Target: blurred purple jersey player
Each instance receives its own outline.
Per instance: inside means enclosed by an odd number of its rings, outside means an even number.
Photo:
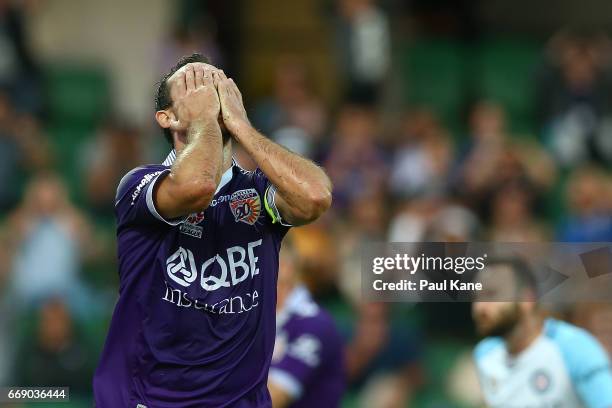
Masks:
[[[119,294],[103,353],[94,378],[95,403],[98,408],[235,407],[271,407],[266,381],[274,344],[277,271],[280,245],[289,225],[304,224],[317,218],[331,203],[331,186],[324,172],[314,164],[273,143],[252,128],[247,118],[240,93],[234,82],[199,55],[195,54],[181,60],[160,83],[156,100],[156,119],[174,148],[162,164],[142,166],[131,171],[120,181],[115,202],[120,280]],[[254,172],[242,170],[231,157],[232,141],[239,143],[260,168]]]
[[[339,407],[346,385],[343,342],[331,316],[313,301],[307,288],[301,284],[295,270],[294,254],[284,248],[281,254],[278,290],[277,335],[268,382],[274,408],[300,408],[321,407],[330,408]]]

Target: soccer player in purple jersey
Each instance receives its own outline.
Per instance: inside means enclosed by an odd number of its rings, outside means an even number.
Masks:
[[[93,380],[96,407],[103,408],[271,407],[271,401],[266,384],[275,338],[275,316],[278,257],[281,241],[290,226],[308,223],[319,217],[331,205],[331,185],[323,170],[311,162],[274,143],[250,126],[237,85],[198,53],[181,60],[160,83],[156,100],[156,119],[174,148],[162,164],[140,166],[126,174],[119,184],[115,202],[120,282],[119,295],[100,362]],[[259,166],[255,173],[241,169],[232,158],[232,141],[238,142]]]
[[[286,248],[281,251],[278,288],[277,323],[277,335],[268,382],[274,408],[302,408],[319,407],[332,408],[339,407],[346,385],[346,380],[342,338],[336,328],[333,318],[312,299],[308,290],[300,281],[295,262],[295,254]]]

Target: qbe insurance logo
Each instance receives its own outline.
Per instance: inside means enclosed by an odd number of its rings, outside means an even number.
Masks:
[[[252,279],[259,274],[258,262],[259,258],[256,254],[256,248],[262,244],[262,239],[248,243],[246,247],[240,246],[234,246],[226,249],[225,253],[217,254],[203,262],[198,271],[193,252],[189,248],[180,247],[166,259],[166,271],[169,278],[183,287],[188,287],[196,280],[200,271],[200,286],[207,291],[214,291],[222,287],[230,287],[236,285],[250,277]]]

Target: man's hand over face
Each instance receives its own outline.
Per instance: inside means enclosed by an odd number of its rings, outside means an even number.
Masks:
[[[173,106],[176,118],[171,123],[171,129],[182,131],[186,130],[192,123],[201,121],[216,120],[220,111],[220,101],[213,80],[213,74],[219,71],[216,68],[210,65],[202,63],[191,63],[180,69],[169,81],[171,96],[173,101]]]
[[[215,83],[218,92],[221,108],[221,112],[224,125],[232,135],[236,135],[239,131],[251,126],[246,113],[243,102],[241,93],[233,80],[226,77],[223,71],[217,71],[214,76]]]

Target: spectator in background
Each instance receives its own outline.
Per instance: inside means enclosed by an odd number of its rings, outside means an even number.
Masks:
[[[327,125],[327,114],[322,101],[313,91],[313,86],[304,63],[293,57],[285,57],[275,67],[273,96],[259,103],[255,108],[253,119],[255,126],[261,129],[265,134],[269,134],[276,142],[287,147],[301,155],[312,158],[316,153]]]
[[[88,397],[91,393],[91,378],[96,357],[88,346],[87,341],[78,327],[65,303],[59,298],[50,298],[44,301],[37,313],[35,333],[25,333],[19,340],[19,351],[14,362],[15,372],[14,383],[23,386],[42,386],[53,387],[70,386],[71,397]]]
[[[500,105],[485,101],[479,101],[473,107],[469,118],[470,138],[467,144],[460,153],[457,176],[459,177],[457,189],[459,194],[465,196],[478,208],[481,203],[472,201],[480,201],[487,190],[495,187],[497,181],[499,165],[506,149],[505,113]]]
[[[351,202],[360,197],[372,194],[377,195],[384,189],[387,167],[384,154],[377,142],[377,119],[375,111],[372,107],[364,105],[346,104],[340,110],[332,143],[324,163],[325,167],[334,186],[334,208],[340,211],[350,206]]]
[[[31,115],[18,113],[6,94],[0,91],[0,212],[6,212],[16,204],[21,188],[20,183],[27,173],[42,169],[48,166],[50,159],[48,141],[41,131],[38,121]]]
[[[173,28],[161,51],[161,64],[159,72],[165,72],[173,66],[177,60],[184,55],[189,55],[196,51],[208,56],[208,57],[216,66],[223,67],[223,55],[217,43],[217,35],[216,31],[217,27],[215,21],[205,16],[199,16],[197,19],[183,23],[176,24]]]
[[[391,42],[389,20],[385,12],[376,5],[376,0],[338,0],[338,12],[339,16],[337,39],[337,50],[336,55],[340,56],[339,64],[342,76],[345,80],[345,88],[348,94],[355,100],[372,103],[377,101],[390,68],[391,58]]]
[[[459,158],[456,174],[455,185],[455,192],[467,202],[477,213],[480,217],[488,221],[491,213],[490,205],[496,192],[508,185],[519,184],[525,189],[540,198],[547,192],[555,180],[556,174],[554,165],[544,151],[537,146],[511,141],[506,130],[505,113],[500,105],[485,101],[480,101],[474,105],[470,119],[471,138],[463,153]]]
[[[568,183],[566,193],[566,200],[569,213],[559,225],[558,234],[559,240],[566,242],[607,242],[612,241],[612,230],[610,182],[610,178],[599,168],[589,166],[575,170]]]
[[[81,154],[83,171],[85,175],[85,186],[84,190],[86,199],[92,212],[98,216],[112,216],[113,206],[117,187],[122,176],[144,161],[142,156],[143,148],[140,130],[135,126],[123,121],[122,120],[107,120],[105,125],[93,140],[87,142]]]
[[[35,177],[28,186],[22,203],[8,218],[6,235],[10,240],[11,251],[14,255],[12,263],[10,296],[14,299],[13,304],[18,307],[36,304],[52,295],[65,297],[76,308],[82,310],[87,301],[87,295],[84,291],[79,279],[81,260],[94,252],[95,245],[92,241],[90,227],[86,219],[69,201],[65,186],[57,176],[50,174],[43,174]]]
[[[36,113],[41,113],[42,107],[42,99],[39,81],[39,72],[29,49],[24,22],[26,9],[32,2],[22,1],[0,0],[0,56],[0,90],[6,91],[14,103],[17,110],[21,112]]]
[[[538,103],[541,124],[544,130],[546,141],[559,163],[565,166],[574,166],[589,160],[595,160],[609,163],[612,158],[612,144],[610,140],[612,136],[612,100],[610,96],[612,89],[612,74],[609,55],[612,48],[609,37],[602,33],[590,33],[586,34],[569,31],[562,31],[553,37],[548,46],[547,60],[538,81],[539,88]]]
[[[324,227],[327,223],[325,221],[305,226],[291,231],[290,235],[292,243],[300,260],[301,278],[304,283],[316,299],[321,299],[328,295],[337,291],[338,273],[338,252],[336,243],[333,239],[331,228]]]
[[[480,228],[480,220],[471,210],[459,203],[447,200],[442,197],[427,197],[406,202],[398,209],[390,221],[388,231],[388,242],[425,242],[429,241],[448,242],[465,242],[477,239]]]
[[[363,195],[355,197],[346,212],[346,219],[337,223],[336,230],[334,235],[340,258],[340,273],[338,277],[338,284],[343,293],[344,297],[352,302],[358,302],[361,295],[361,281],[359,277],[361,254],[364,245],[369,242],[384,241],[386,224],[387,224],[385,204],[385,196],[379,192],[365,190]]]
[[[186,49],[184,53],[177,55],[176,61],[181,55],[188,55],[195,51],[199,51],[208,56],[215,66],[219,66],[234,75],[238,75],[243,68],[241,64],[243,38],[249,34],[244,31],[244,17],[242,16],[245,3],[243,0],[235,0],[231,2],[192,0],[177,0],[176,27],[194,27],[209,38],[210,47]],[[174,63],[170,63],[163,72],[167,71]]]
[[[417,333],[401,319],[394,319],[392,309],[389,304],[381,303],[368,303],[360,302],[355,305],[355,317],[351,329],[351,336],[347,349],[347,371],[350,384],[360,391],[360,407],[395,408],[405,407],[413,397],[414,393],[423,380],[421,369],[421,342]]]
[[[476,238],[479,231],[479,219],[471,211],[460,204],[451,201],[447,201],[441,203],[437,211],[432,214],[431,222],[422,241],[443,242],[467,242]]]
[[[448,132],[443,128],[433,113],[424,109],[407,113],[402,122],[400,133],[394,149],[394,155],[391,166],[389,184],[389,189],[395,198],[410,198],[416,196],[445,193],[448,174],[453,155],[453,151]]]
[[[547,240],[549,236],[544,226],[539,223],[534,216],[533,192],[526,188],[520,184],[515,184],[506,186],[495,193],[492,204],[491,224],[488,234],[487,240],[502,242],[542,242]]]

